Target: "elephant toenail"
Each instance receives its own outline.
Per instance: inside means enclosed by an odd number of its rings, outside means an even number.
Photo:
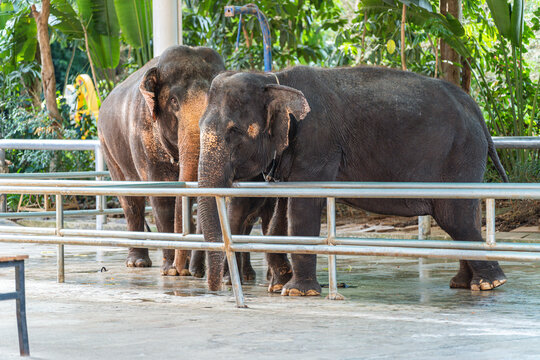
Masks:
[[[182,269],[180,272],[180,276],[190,276],[191,274],[189,270],[187,269]]]
[[[288,295],[291,296],[304,296],[305,294],[305,293],[297,289],[290,289]]]

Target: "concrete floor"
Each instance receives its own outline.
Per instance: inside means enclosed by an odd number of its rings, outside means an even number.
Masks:
[[[97,254],[95,248],[66,246],[66,284],[56,284],[55,246],[11,244],[0,244],[0,254],[30,254],[26,271],[27,287],[27,312],[31,354],[34,359],[130,359],[134,358],[239,359],[442,359],[540,359],[540,263],[502,263],[509,282],[491,293],[449,289],[448,282],[457,270],[457,263],[400,258],[338,257],[338,281],[350,286],[339,291],[348,298],[344,301],[326,301],[324,297],[310,298],[291,298],[268,294],[264,285],[265,266],[260,254],[253,256],[258,280],[244,286],[249,309],[237,309],[230,289],[215,293],[207,292],[204,280],[189,278],[167,278],[159,276],[160,252],[152,251],[153,269],[129,269],[124,267],[125,249],[101,249]],[[18,345],[14,301],[1,301],[0,306],[0,359],[18,359]],[[0,269],[0,293],[14,290],[13,270]],[[327,284],[326,257],[319,256],[319,282]]]

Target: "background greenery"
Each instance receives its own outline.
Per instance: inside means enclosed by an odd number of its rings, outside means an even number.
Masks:
[[[275,70],[299,64],[331,67],[370,64],[401,68],[400,47],[401,8],[407,4],[407,19],[405,27],[405,54],[407,69],[430,77],[435,75],[437,44],[442,38],[468,60],[473,74],[471,94],[483,110],[489,128],[493,135],[539,135],[540,39],[540,0],[521,1],[489,0],[462,0],[463,17],[459,19],[439,14],[437,0],[262,0],[255,2],[269,19],[272,37],[273,66]],[[42,105],[43,99],[40,76],[40,62],[35,22],[30,13],[30,6],[41,2],[33,0],[0,1],[0,138],[59,138],[76,139],[89,129],[90,138],[96,138],[95,119],[88,116],[78,123],[74,121],[63,97],[66,85],[72,83],[77,75],[83,73],[92,74],[97,83],[99,96],[102,100],[115,86],[152,57],[152,4],[150,0],[51,0],[49,29],[57,86],[58,103],[64,120],[61,129],[55,129]],[[245,16],[238,50],[235,45],[239,18],[225,18],[223,11],[225,5],[243,5],[244,1],[204,0],[185,0],[183,7],[183,42],[187,45],[212,47],[222,54],[229,69],[263,69],[262,37],[257,20],[253,17]],[[540,178],[539,151],[507,151],[499,153],[513,181],[536,181]],[[7,155],[11,163],[10,172],[50,171],[52,153],[11,151]],[[92,168],[91,153],[61,153],[54,170],[88,170]],[[524,4],[524,23],[518,37],[504,26],[509,7],[513,8]],[[392,52],[392,41],[397,49]]]

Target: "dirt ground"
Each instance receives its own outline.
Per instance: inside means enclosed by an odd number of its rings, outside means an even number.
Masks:
[[[391,216],[375,214],[338,204],[337,207],[337,226],[346,227],[353,226],[363,232],[412,232],[418,230],[418,222],[417,217],[407,217]],[[502,232],[508,232],[524,226],[531,227],[536,227],[540,230],[539,224],[540,214],[540,201],[536,200],[496,200],[496,230]],[[435,221],[432,221],[432,226],[435,231],[439,229]],[[483,219],[483,225],[485,225],[485,219]]]

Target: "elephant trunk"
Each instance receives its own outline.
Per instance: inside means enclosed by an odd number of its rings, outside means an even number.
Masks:
[[[197,181],[197,176],[200,144],[199,137],[199,131],[198,127],[192,126],[184,130],[179,137],[179,166],[180,170],[179,177],[179,181],[184,182],[193,182]],[[189,271],[185,267],[189,255],[192,251],[184,250],[176,250],[174,262],[178,274],[183,275],[190,275]],[[177,197],[175,204],[175,214],[174,233],[182,233],[183,231],[182,197]]]
[[[202,188],[217,188],[230,187],[232,179],[232,173],[227,161],[227,151],[220,146],[215,132],[208,132],[206,131],[201,133],[201,155],[198,174],[199,178],[198,186]],[[198,220],[206,242],[222,242],[222,235],[215,197],[198,197]],[[207,277],[209,289],[213,291],[220,289],[222,280],[223,260],[223,252],[207,251]]]

